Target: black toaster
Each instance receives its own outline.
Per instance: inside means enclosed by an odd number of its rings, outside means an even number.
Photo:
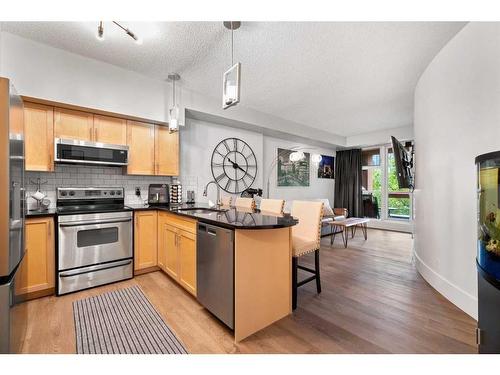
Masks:
[[[148,190],[148,205],[167,205],[169,202],[169,184],[150,184]]]

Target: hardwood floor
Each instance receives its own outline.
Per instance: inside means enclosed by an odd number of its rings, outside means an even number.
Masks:
[[[322,294],[316,295],[314,282],[298,289],[298,309],[289,316],[235,345],[230,331],[199,305],[193,297],[160,271],[138,276],[132,280],[60,297],[46,297],[27,302],[29,314],[28,336],[22,351],[29,353],[74,353],[75,347],[72,301],[130,285],[139,285],[172,329],[184,343],[190,353],[475,353],[475,321],[453,305],[428,285],[417,273],[411,259],[412,240],[409,234],[369,230],[366,243],[359,230],[354,239],[350,239],[348,248],[344,249],[340,237],[331,248],[328,238],[324,238],[321,250],[321,270]],[[304,264],[310,263],[315,259],[311,256],[300,260]]]

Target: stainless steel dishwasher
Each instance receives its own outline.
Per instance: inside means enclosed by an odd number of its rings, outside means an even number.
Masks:
[[[197,223],[197,298],[200,303],[230,328],[234,330],[234,231],[216,226],[203,223]]]

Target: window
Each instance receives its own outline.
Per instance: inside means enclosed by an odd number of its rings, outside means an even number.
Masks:
[[[367,149],[362,151],[362,188],[364,212],[366,217],[377,218],[384,220],[390,220],[409,221],[412,216],[412,193],[407,189],[399,189],[396,172],[395,159],[391,145],[379,146],[381,147]]]
[[[411,212],[410,204],[411,206],[409,189],[399,189],[397,178],[396,168],[394,154],[392,148],[387,148],[387,197],[388,201],[387,210],[387,217],[391,219],[397,219],[410,220]]]

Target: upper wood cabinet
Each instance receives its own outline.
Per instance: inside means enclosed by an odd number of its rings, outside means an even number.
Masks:
[[[41,218],[30,218],[26,220],[26,253],[21,264],[19,277],[16,281],[16,294],[19,295],[50,290],[55,287],[55,265],[54,222],[52,217],[45,217]]]
[[[97,142],[120,145],[127,145],[127,124],[126,120],[118,118],[106,116],[98,115],[94,115],[94,129],[93,140]]]
[[[26,102],[24,106],[25,140],[25,169],[31,171],[54,171],[54,133],[53,118],[54,112],[53,107],[44,105]]]
[[[155,165],[155,125],[151,124],[132,121],[127,121],[127,144],[129,147],[129,157],[127,169],[127,174],[148,175],[154,175],[156,170]]]
[[[75,139],[80,140],[93,141],[93,126],[94,116],[92,113],[60,108],[55,108],[54,113],[54,133],[56,138]]]
[[[134,270],[139,270],[152,267],[157,266],[157,220],[158,216],[157,211],[151,210],[139,211],[134,214],[135,225],[134,238]]]
[[[168,127],[155,125],[155,157],[156,167],[155,174],[160,175],[179,175],[179,132],[170,133]]]

